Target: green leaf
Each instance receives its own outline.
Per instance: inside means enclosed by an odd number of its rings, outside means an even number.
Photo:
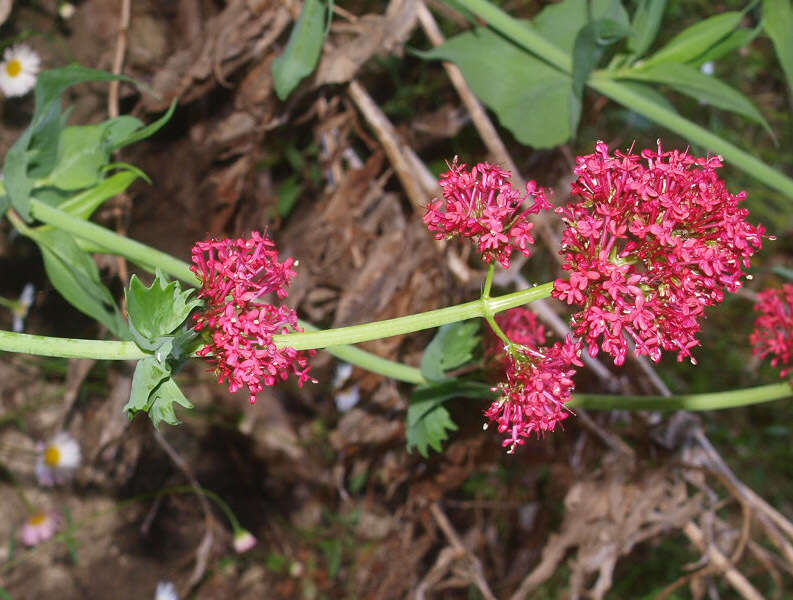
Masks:
[[[4,588],[0,586],[0,600],[12,600],[12,598],[10,594]],[[10,556],[9,559],[10,561]]]
[[[286,48],[283,53],[273,61],[272,68],[275,89],[279,99],[285,100],[300,82],[314,70],[320,57],[325,35],[327,7],[319,0],[305,0],[300,15],[291,32]]]
[[[722,109],[736,113],[761,124],[773,138],[773,132],[763,117],[750,101],[738,91],[717,79],[711,76],[706,75],[699,70],[689,65],[677,63],[666,63],[638,69],[632,69],[623,73],[626,78],[637,80],[664,84],[696,99]]]
[[[688,62],[691,66],[699,67],[703,64],[710,61],[715,61],[728,54],[751,43],[761,30],[761,25],[753,29],[737,29],[709,48],[706,52],[695,59]]]
[[[422,358],[421,365],[422,376],[431,381],[441,381],[445,379],[444,371],[459,367],[473,359],[473,351],[479,344],[481,338],[477,335],[480,325],[479,320],[464,321],[445,325],[440,328],[426,349]]]
[[[147,412],[156,429],[161,421],[174,426],[181,423],[175,413],[174,404],[178,404],[187,409],[192,409],[193,405],[183,394],[173,378],[168,377],[153,391],[150,397],[150,406]]]
[[[101,283],[97,266],[91,257],[80,248],[68,233],[56,229],[48,230],[31,230],[30,234],[41,250],[46,272],[50,281],[62,296],[77,309],[95,319],[108,328],[113,334],[122,339],[129,339],[130,335],[129,329],[109,290]]]
[[[36,85],[34,114],[31,123],[7,153],[3,169],[6,187],[10,203],[25,220],[29,220],[29,197],[35,180],[28,171],[31,166],[36,178],[46,175],[52,167],[60,133],[65,124],[65,115],[61,115],[60,95],[65,89],[77,83],[92,81],[128,80],[128,78],[75,65],[71,65],[65,68],[46,70],[39,74]]]
[[[632,81],[624,81],[622,83],[625,87],[642,96],[646,99],[662,107],[666,110],[676,113],[677,111],[675,107],[665,96],[649,85]]]
[[[763,15],[763,25],[767,34],[773,42],[777,57],[784,71],[791,93],[793,93],[793,5],[790,0],[764,0],[762,5]]]
[[[634,57],[640,57],[647,51],[656,37],[659,29],[666,4],[666,0],[639,0],[637,9],[634,14],[631,26],[634,34],[628,39],[627,47]]]
[[[93,185],[99,181],[101,168],[109,161],[109,151],[107,143],[108,133],[117,123],[107,123],[85,126],[73,126],[65,128],[61,133],[58,146],[58,160],[47,178],[48,183],[63,190],[75,190],[85,188]]]
[[[142,128],[134,130],[125,137],[118,139],[113,138],[111,141],[111,151],[113,151],[149,137],[162,128],[171,118],[175,111],[178,101],[174,99],[165,114],[155,121]]]
[[[69,552],[72,562],[75,566],[79,565],[78,545],[77,540],[73,534],[75,528],[75,524],[68,506],[64,505],[61,512],[65,515],[67,526],[63,534],[63,538]]]
[[[162,336],[166,336],[174,332],[187,318],[192,310],[202,303],[196,298],[190,298],[195,290],[182,290],[180,283],[176,281],[168,282],[164,275],[158,270],[157,274],[149,287],[145,286],[136,275],[133,275],[125,294],[129,319],[135,330],[149,341],[153,341]]]
[[[618,0],[595,0],[590,3],[586,0],[565,0],[547,6],[535,17],[530,27],[547,40],[572,56],[576,39],[580,31],[588,24],[589,20],[609,19],[628,29],[630,23],[627,12]]]
[[[697,58],[711,47],[733,31],[740,23],[743,13],[735,11],[728,11],[699,22],[686,29],[676,36],[661,49],[642,63],[645,68],[663,63],[684,63]]]
[[[283,218],[288,216],[298,199],[303,188],[300,178],[295,174],[282,182],[278,187],[276,195],[277,199],[277,211],[279,216]]]
[[[599,19],[590,22],[580,30],[576,37],[573,52],[572,87],[571,133],[575,136],[580,116],[583,90],[590,75],[602,58],[607,47],[630,34],[630,28],[610,19]]]
[[[418,53],[421,57],[454,62],[462,71],[467,81],[479,99],[495,112],[503,126],[510,130],[519,142],[537,148],[552,148],[571,138],[572,79],[567,75],[536,58],[494,32],[484,28],[472,30],[449,39],[443,44],[427,52]]]
[[[475,382],[465,382],[457,380],[452,380],[443,383],[427,386],[421,386],[416,389],[411,398],[407,413],[406,428],[407,448],[409,452],[416,447],[420,454],[426,458],[430,447],[439,453],[442,448],[442,442],[448,439],[448,432],[458,429],[443,404],[447,400],[457,397],[480,398],[493,398],[494,394],[486,384]]]
[[[160,362],[155,357],[151,356],[138,361],[133,377],[130,397],[123,409],[131,421],[138,412],[148,412],[151,406],[150,396],[157,387],[170,376],[171,371],[169,366]]]
[[[96,185],[75,195],[56,206],[64,212],[87,220],[98,207],[107,200],[114,197],[123,192],[139,177],[146,177],[140,170],[125,170],[114,174],[107,178],[102,180]]]

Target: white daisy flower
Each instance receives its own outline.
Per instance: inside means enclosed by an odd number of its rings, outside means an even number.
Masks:
[[[52,537],[58,529],[60,519],[56,513],[52,512],[37,512],[32,514],[20,529],[19,534],[20,541],[27,546],[34,546]]]
[[[246,552],[255,546],[257,542],[256,538],[248,531],[244,529],[239,529],[234,533],[233,542],[234,550],[239,554]]]
[[[155,600],[180,600],[176,590],[175,585],[171,582],[159,582],[156,589],[155,596]]]
[[[4,55],[4,59],[0,66],[0,91],[8,97],[17,96],[22,96],[32,90],[36,82],[36,77],[40,69],[40,59],[37,53],[28,46],[20,44],[6,49]]]
[[[40,485],[49,486],[65,483],[71,479],[81,460],[81,452],[78,442],[69,434],[65,432],[60,432],[45,446],[41,445],[40,454],[35,467],[35,473]]]

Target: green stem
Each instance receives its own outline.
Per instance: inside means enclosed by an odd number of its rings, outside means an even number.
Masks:
[[[66,213],[35,199],[31,199],[30,208],[32,216],[43,222],[61,229],[81,238],[89,240],[107,248],[109,253],[120,255],[153,272],[158,267],[163,271],[193,286],[199,287],[202,283],[192,272],[188,264],[170,255],[111,231],[84,219]]]
[[[540,299],[549,297],[553,288],[553,281],[542,285],[487,300],[477,300],[449,307],[381,321],[321,331],[272,336],[278,345],[287,345],[299,350],[324,348],[341,344],[352,344],[404,334],[478,317],[484,317],[487,312],[493,314]]]
[[[341,328],[273,336],[274,342],[280,346],[289,346],[298,350],[315,349],[352,344],[409,333],[471,318],[483,317],[488,310],[493,314],[543,298],[549,297],[553,286],[553,281],[539,286],[484,301],[478,300],[454,306],[398,318]],[[37,219],[107,248],[109,252],[121,255],[138,264],[151,268],[158,267],[168,274],[194,286],[200,286],[200,282],[186,263],[166,254],[87,221],[70,215],[34,199],[31,202],[31,214]]]
[[[610,78],[605,70],[593,72],[587,83],[594,89],[632,110],[708,149],[724,156],[733,166],[746,172],[760,181],[793,199],[793,180],[744,151],[691,121],[636,93],[625,85]],[[567,74],[572,74],[572,59],[569,54],[555,46],[530,27],[514,18],[487,0],[456,0],[456,4],[463,6],[482,19],[491,27],[516,43]]]
[[[136,360],[148,356],[132,342],[110,341],[64,338],[33,335],[0,330],[0,351],[55,357],[74,358],[90,358],[104,360]]]
[[[767,402],[793,396],[793,391],[789,383],[780,383],[723,392],[678,395],[666,397],[662,396],[618,396],[594,394],[575,394],[572,401],[566,406],[588,410],[647,410],[670,411],[676,410],[701,411],[731,408]]]

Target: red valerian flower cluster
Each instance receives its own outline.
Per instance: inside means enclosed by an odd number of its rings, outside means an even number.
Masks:
[[[578,157],[575,172],[578,177],[570,189],[580,202],[557,210],[568,226],[562,237],[563,269],[570,272],[569,280],[556,279],[553,296],[569,303],[584,306],[572,319],[573,332],[584,339],[592,356],[598,352],[598,345],[621,365],[631,342],[637,354],[659,361],[663,349],[677,351],[679,360],[691,356],[705,307],[723,301],[724,291],[735,292],[742,284],[742,267],[749,267],[749,258],[761,248],[764,227],[747,224],[748,210],[738,207],[746,192],[731,195],[715,171],[722,166],[721,156],[698,158],[679,151],[663,152],[659,141],[657,151],[646,149],[639,154],[616,152],[611,156],[605,143],[597,143],[593,154]]]
[[[535,224],[528,222],[528,216],[552,208],[546,197],[546,193],[533,181],[527,182],[525,195],[513,188],[509,181],[511,173],[489,163],[479,163],[470,171],[466,171],[466,164],[457,164],[456,157],[448,171],[441,176],[442,198],[433,200],[427,207],[424,222],[437,239],[450,238],[458,235],[472,239],[476,243],[484,261],[490,263],[497,261],[505,268],[509,268],[511,253],[516,250],[529,257],[535,240],[531,232]]]
[[[785,379],[793,370],[793,285],[786,284],[780,289],[771,289],[763,291],[758,294],[758,302],[754,309],[760,313],[755,323],[755,329],[750,337],[750,343],[754,346],[753,354],[762,358],[771,356],[771,364],[775,367],[781,367],[780,376]]]
[[[507,312],[496,321],[513,344],[503,349],[506,354],[501,354],[502,346],[490,344],[490,351],[496,350],[496,360],[505,362],[506,380],[492,389],[500,394],[485,413],[488,418],[496,422],[500,433],[506,434],[503,444],[511,453],[533,434],[540,436],[548,431],[553,431],[558,423],[567,418],[571,413],[565,405],[570,401],[574,385],[572,378],[575,374],[574,366],[584,366],[579,357],[583,345],[568,335],[563,342],[557,342],[550,347],[538,345],[545,342],[545,330],[537,321],[535,314],[524,308],[517,308]]]
[[[194,316],[196,332],[209,329],[212,341],[197,352],[214,366],[219,383],[228,382],[229,390],[233,393],[246,386],[251,404],[255,403],[256,396],[264,387],[286,379],[293,372],[301,386],[307,381],[314,381],[309,375],[308,357],[314,352],[303,352],[287,347],[277,347],[273,341],[274,335],[300,331],[295,311],[287,307],[255,302],[259,298],[274,292],[281,298],[287,296],[287,287],[295,275],[292,257],[279,264],[274,242],[254,231],[250,239],[235,239],[213,240],[196,243],[192,250],[193,271],[203,282],[198,296],[206,301],[205,309]]]

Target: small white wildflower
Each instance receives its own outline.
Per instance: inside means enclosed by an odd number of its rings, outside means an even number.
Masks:
[[[336,368],[334,375],[332,384],[335,390],[341,388],[351,375],[353,370],[353,366],[348,363],[340,363]]]
[[[337,392],[334,399],[338,412],[346,412],[353,408],[359,402],[360,396],[358,385],[353,385],[349,390]]]
[[[26,95],[35,85],[37,75],[40,69],[40,58],[36,52],[26,45],[16,45],[5,50],[3,60],[0,64],[0,92],[9,97]]]
[[[155,600],[180,600],[174,584],[171,582],[159,582],[156,589],[155,596]]]
[[[57,514],[53,512],[37,512],[30,515],[28,519],[20,529],[19,534],[20,541],[27,546],[34,546],[53,537],[59,525],[59,518]]]
[[[707,61],[701,65],[700,69],[703,74],[710,76],[714,74],[715,70],[715,66],[713,61]]]
[[[27,283],[23,288],[22,292],[13,310],[13,323],[12,327],[13,331],[18,333],[24,331],[24,321],[33,302],[35,289],[32,283]]]
[[[234,533],[233,542],[234,550],[239,554],[246,552],[255,546],[257,542],[256,538],[248,531],[244,529],[239,529]]]
[[[68,20],[73,16],[76,11],[75,7],[72,3],[68,2],[61,2],[58,7],[58,13],[60,17],[64,20]]]
[[[65,483],[71,479],[81,460],[81,452],[78,442],[69,434],[65,432],[60,432],[45,446],[41,446],[40,454],[35,467],[35,474],[40,484],[46,486],[60,485]]]

